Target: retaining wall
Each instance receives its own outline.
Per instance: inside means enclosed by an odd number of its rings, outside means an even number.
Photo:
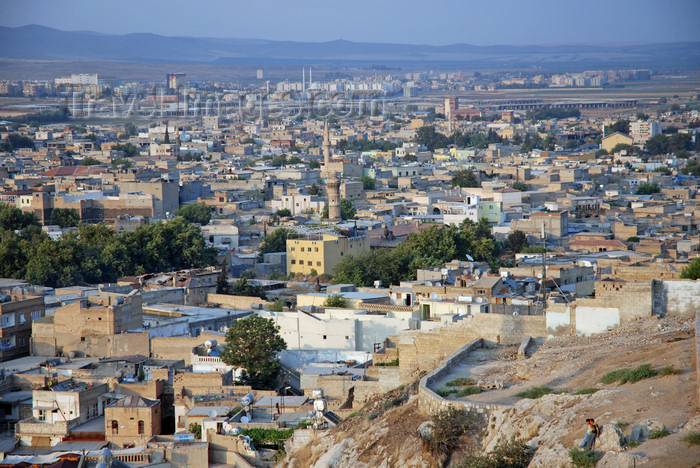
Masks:
[[[463,360],[469,353],[483,345],[483,339],[479,338],[472,341],[444,360],[441,365],[427,374],[420,380],[419,389],[419,406],[420,410],[428,414],[432,414],[440,410],[449,406],[460,408],[466,411],[488,416],[488,414],[491,410],[508,408],[510,406],[487,403],[475,402],[467,399],[453,400],[449,400],[438,395],[429,388],[431,384],[448,374],[453,366]]]

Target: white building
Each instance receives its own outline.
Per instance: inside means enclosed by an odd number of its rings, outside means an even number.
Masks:
[[[638,120],[629,123],[630,130],[630,136],[633,138],[634,144],[642,144],[657,135],[662,133],[662,127],[660,122]]]
[[[307,211],[312,210],[316,213],[320,213],[325,203],[318,196],[304,195],[284,195],[278,200],[273,200],[271,203],[273,210],[288,209],[294,217]]]

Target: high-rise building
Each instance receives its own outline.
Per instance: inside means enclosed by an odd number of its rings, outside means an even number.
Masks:
[[[168,89],[177,90],[183,88],[185,85],[186,74],[180,73],[170,73],[166,75],[166,85]]]
[[[662,133],[662,128],[660,123],[655,121],[650,121],[639,120],[630,122],[630,135],[633,139],[635,144],[642,144],[657,135]]]

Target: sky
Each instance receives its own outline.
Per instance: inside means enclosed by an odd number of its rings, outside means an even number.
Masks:
[[[146,32],[170,36],[223,37],[318,42],[342,39],[360,42],[381,42],[441,45],[459,43],[479,45],[501,45],[638,43],[700,41],[700,0],[351,0],[201,0],[197,1],[163,0],[0,0],[0,26],[42,25],[63,30],[87,30],[111,34]]]

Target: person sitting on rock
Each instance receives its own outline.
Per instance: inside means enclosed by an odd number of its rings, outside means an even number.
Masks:
[[[595,422],[593,418],[589,418],[585,420],[589,426],[587,432],[583,441],[579,447],[583,449],[592,450],[594,446],[595,441],[598,437],[600,433],[599,426]]]

